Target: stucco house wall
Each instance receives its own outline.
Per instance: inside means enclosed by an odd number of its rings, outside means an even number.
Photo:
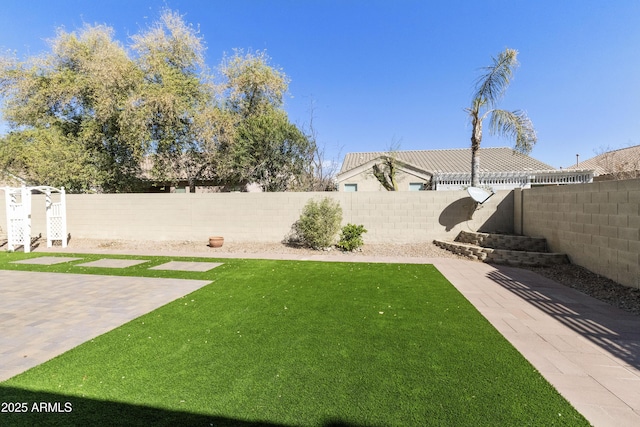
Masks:
[[[356,186],[357,191],[386,191],[376,178],[372,174],[371,169],[364,171],[362,171],[341,182],[338,191],[353,191],[354,187],[349,188],[349,186]],[[398,185],[398,191],[412,191],[410,184],[416,184],[429,185],[430,180],[424,177],[406,170],[398,170],[396,177],[396,181]]]

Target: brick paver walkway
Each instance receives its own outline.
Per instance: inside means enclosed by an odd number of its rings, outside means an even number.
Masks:
[[[621,310],[530,271],[511,267],[493,266],[484,263],[441,259],[433,263],[447,278],[540,373],[582,414],[595,426],[640,426],[640,317]]]
[[[46,361],[76,346],[202,287],[211,282],[200,280],[191,280],[54,273],[11,271],[0,270],[0,290],[2,297],[0,303],[0,382]]]

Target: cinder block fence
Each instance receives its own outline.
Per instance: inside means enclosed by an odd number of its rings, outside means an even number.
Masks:
[[[221,235],[228,241],[246,242],[257,241],[279,242],[283,240],[309,200],[327,197],[337,200],[343,211],[343,223],[363,224],[368,231],[364,236],[365,242],[376,243],[430,242],[437,238],[453,238],[463,229],[469,230],[481,228],[500,229],[509,233],[513,227],[513,197],[510,191],[499,192],[483,205],[482,209],[474,212],[474,204],[465,191],[445,192],[369,192],[347,193],[332,192],[308,193],[220,193],[146,194],[67,194],[68,230],[72,237],[85,238],[151,240],[207,240],[210,235]],[[44,201],[34,194],[32,215],[33,235],[45,234]],[[5,209],[2,203],[0,210],[0,226],[5,227]]]
[[[524,190],[515,190],[514,195],[514,231],[530,236],[544,237],[552,251],[566,253],[572,262],[627,286],[640,288],[640,179],[632,180],[606,181],[587,184],[543,187]]]
[[[559,186],[546,186],[522,190],[500,191],[477,210],[465,191],[378,192],[280,193],[113,194],[67,195],[68,215],[68,230],[72,237],[108,239],[163,240],[199,240],[205,242],[211,234],[224,236],[225,240],[243,242],[260,241],[280,242],[288,234],[308,200],[329,197],[339,202],[343,210],[343,223],[363,224],[369,231],[365,236],[365,243],[430,243],[435,239],[453,239],[463,230],[522,234],[546,239],[550,250],[567,254],[572,262],[627,286],[640,288],[640,179]],[[33,195],[32,235],[45,234],[44,198]],[[0,197],[0,235],[6,232],[4,197]]]

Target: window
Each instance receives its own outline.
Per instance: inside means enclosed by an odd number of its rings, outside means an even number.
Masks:
[[[420,191],[424,190],[424,184],[422,183],[410,183],[409,186],[409,191]]]
[[[357,184],[344,184],[344,191],[347,192],[357,192]]]

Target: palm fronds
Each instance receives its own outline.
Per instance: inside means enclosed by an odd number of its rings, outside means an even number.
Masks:
[[[480,100],[482,104],[486,104],[488,108],[493,108],[502,97],[510,83],[513,72],[518,65],[517,56],[517,51],[513,49],[506,49],[499,54],[497,58],[492,58],[494,62],[492,66],[484,67],[485,73],[478,78],[476,82],[477,90],[473,97],[474,100]]]
[[[491,134],[503,135],[515,141],[515,150],[525,154],[529,153],[537,141],[537,136],[532,123],[525,112],[520,110],[510,111],[496,109],[491,112],[491,116],[489,124],[489,130]]]

